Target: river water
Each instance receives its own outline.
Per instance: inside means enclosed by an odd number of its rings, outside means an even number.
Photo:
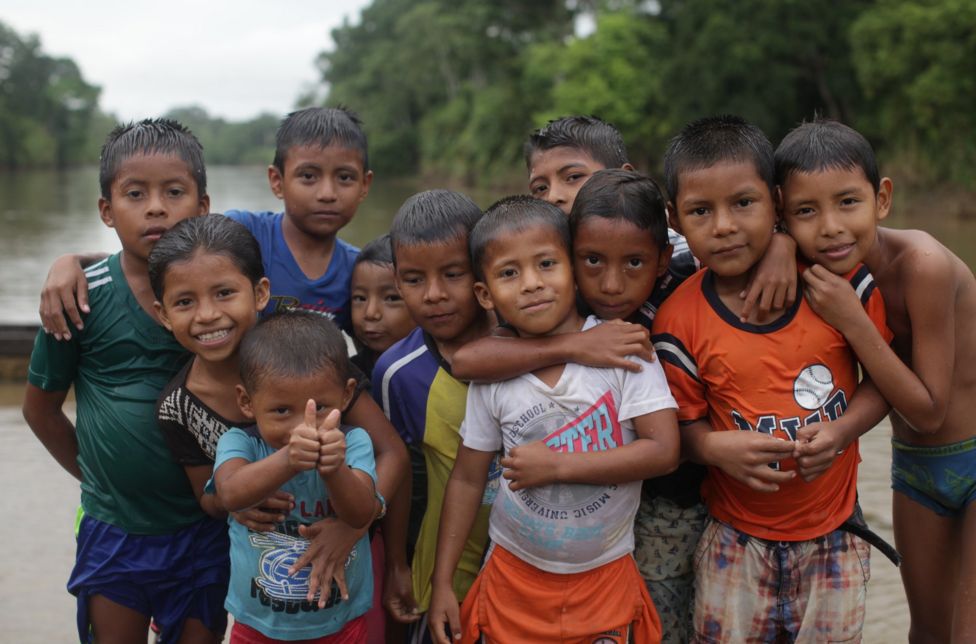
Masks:
[[[56,465],[23,422],[20,412],[21,385],[4,385],[0,387],[0,488],[4,493],[5,520],[0,521],[0,542],[7,548],[0,556],[0,642],[74,642],[74,601],[64,588],[74,555],[72,527],[79,496],[78,485]],[[0,263],[6,278],[0,282],[0,322],[36,322],[37,294],[51,261],[60,254],[78,250],[118,250],[114,232],[102,225],[97,216],[97,170],[88,167],[64,172],[36,172],[0,175]],[[872,579],[869,586],[865,643],[907,641],[908,612],[897,569],[875,551],[872,558]],[[890,457],[890,426],[885,422],[861,439],[860,499],[870,525],[891,542]],[[268,189],[263,167],[211,167],[208,172],[214,212],[235,208],[256,210],[280,208]],[[342,237],[359,246],[387,230],[392,214],[406,196],[424,187],[413,181],[377,181],[353,222],[343,230]],[[887,223],[896,227],[922,228],[933,234],[972,266],[976,265],[976,221],[957,217],[939,217],[934,212],[900,212],[897,207]],[[502,194],[480,191],[471,195],[483,207]]]

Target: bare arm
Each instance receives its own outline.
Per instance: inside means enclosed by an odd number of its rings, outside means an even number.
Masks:
[[[955,295],[951,261],[940,253],[923,254],[916,253],[910,274],[905,276],[904,294],[912,331],[912,368],[908,367],[889,346],[865,311],[849,282],[819,266],[814,266],[804,274],[807,297],[815,311],[843,334],[880,391],[907,423],[920,433],[934,433],[943,425],[946,416],[955,356]]]
[[[376,402],[368,395],[360,395],[353,406],[343,415],[347,423],[361,427],[368,433],[373,444],[375,456],[377,479],[377,487],[381,495],[388,501],[393,499],[407,475],[409,461],[405,445]]]
[[[691,461],[720,468],[727,474],[758,491],[777,492],[780,483],[784,483],[794,478],[796,472],[775,470],[769,467],[770,463],[791,457],[794,449],[793,443],[760,432],[735,430],[713,431],[707,421],[699,420],[683,426],[681,432],[683,454]]]
[[[319,456],[317,468],[329,492],[329,500],[338,518],[354,528],[365,528],[378,515],[378,504],[372,479],[366,472],[347,466],[345,434],[339,429],[340,419],[340,410],[332,410],[318,428]],[[309,405],[306,412],[314,423],[314,405]]]
[[[219,502],[215,494],[207,493],[205,490],[206,483],[212,477],[213,471],[212,466],[204,465],[195,465],[191,466],[184,466],[184,470],[190,482],[191,486],[200,506],[207,515],[219,519],[227,518],[227,512]]]
[[[255,506],[274,493],[285,483],[300,472],[313,469],[319,466],[321,447],[319,432],[320,428],[316,420],[316,402],[310,398],[306,404],[303,421],[291,431],[288,444],[267,457],[251,463],[242,458],[232,458],[220,464],[214,476],[218,499],[222,506],[232,512]],[[329,417],[336,421],[331,427],[337,426],[339,413],[334,410]],[[344,460],[345,441],[341,445],[342,456]]]
[[[628,444],[601,451],[567,453],[553,452],[542,440],[513,448],[499,463],[505,470],[502,476],[511,481],[509,487],[513,490],[552,484],[557,482],[605,485],[632,482],[663,475],[675,470],[679,463],[679,440],[675,409],[664,409],[633,418],[637,439]]]
[[[42,289],[39,311],[43,328],[60,340],[70,339],[71,333],[64,317],[66,314],[73,325],[79,329],[83,328],[82,312],[89,313],[87,280],[82,269],[108,256],[104,253],[88,253],[64,255],[56,259],[50,269]]]
[[[462,347],[454,354],[451,367],[453,375],[462,380],[481,382],[501,381],[550,366],[572,362],[595,367],[613,368],[618,367],[633,371],[640,371],[640,364],[626,358],[632,354],[652,362],[654,356],[647,330],[636,324],[613,320],[595,326],[585,331],[538,338],[522,338],[493,336],[481,338]]]
[[[746,290],[740,294],[744,301],[741,317],[743,321],[748,319],[754,308],[758,307],[760,318],[769,314],[771,310],[778,310],[792,305],[796,299],[797,287],[796,241],[789,235],[784,233],[776,233],[759,262]]]
[[[251,462],[238,458],[227,460],[217,469],[214,475],[218,501],[229,511],[240,511],[257,505],[294,476],[296,472],[290,467],[287,450],[282,449],[259,461]]]
[[[46,391],[28,383],[25,393],[22,410],[24,418],[36,436],[60,465],[77,480],[82,481],[82,472],[77,462],[78,456],[78,444],[74,426],[61,409],[69,391]]]
[[[433,595],[428,613],[429,629],[435,642],[449,644],[444,628],[449,625],[454,638],[460,638],[460,625],[458,601],[453,589],[453,579],[458,563],[480,507],[490,465],[495,453],[473,450],[461,444],[458,449],[457,458],[446,488],[438,535],[435,565],[432,577]]]

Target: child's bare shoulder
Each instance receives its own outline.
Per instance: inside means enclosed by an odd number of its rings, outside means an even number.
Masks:
[[[929,233],[917,230],[878,229],[883,231],[882,245],[885,249],[885,263],[875,276],[883,282],[894,282],[901,285],[904,289],[921,287],[928,283],[934,282],[943,287],[951,284],[958,279],[963,281],[966,275],[972,276],[971,272],[961,260]]]

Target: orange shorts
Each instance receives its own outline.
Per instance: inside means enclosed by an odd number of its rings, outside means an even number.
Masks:
[[[627,555],[595,569],[581,573],[561,574],[543,571],[525,562],[496,544],[488,560],[469,591],[461,607],[462,643],[562,642],[568,644],[624,644],[629,641],[641,644],[661,642],[661,629],[658,616],[632,556]]]

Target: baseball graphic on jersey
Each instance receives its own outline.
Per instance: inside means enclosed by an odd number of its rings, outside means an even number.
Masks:
[[[807,410],[818,410],[826,403],[834,388],[834,381],[833,376],[829,368],[822,364],[815,364],[805,367],[795,379],[793,387],[794,397],[798,405]]]

